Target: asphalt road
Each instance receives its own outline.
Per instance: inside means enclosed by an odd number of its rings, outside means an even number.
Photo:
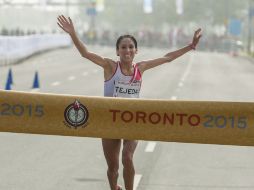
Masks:
[[[94,138],[67,137],[39,135],[32,135],[8,133],[0,133],[0,190],[94,190],[109,190],[106,174],[106,163],[103,156],[100,139]],[[135,156],[136,175],[135,180],[135,190],[245,190],[254,190],[254,147],[191,144],[168,142],[152,142],[140,141]],[[171,63],[158,67],[146,72],[143,77],[141,97],[150,99],[227,101],[254,102],[254,97],[254,63],[249,59],[241,57],[233,57],[226,54],[202,52],[195,51],[187,54]],[[103,72],[101,68],[80,57],[75,48],[55,50],[32,57],[19,64],[8,67],[0,67],[0,88],[4,89],[7,78],[8,70],[12,69],[14,83],[11,88],[14,90],[31,91],[35,73],[38,70],[40,86],[39,92],[93,96],[103,96]],[[140,47],[136,60],[155,58],[164,55],[169,50],[161,49],[150,49]],[[95,46],[89,48],[104,56],[117,59],[114,48]],[[123,184],[121,169],[118,183]]]

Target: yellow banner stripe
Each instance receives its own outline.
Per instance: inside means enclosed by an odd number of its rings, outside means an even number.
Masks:
[[[55,135],[77,136],[121,139],[132,139],[175,142],[214,144],[254,146],[254,103],[244,102],[225,102],[191,101],[152,100],[136,99],[131,99],[92,97],[38,93],[33,93],[9,91],[0,91],[0,132],[6,132],[25,133]]]

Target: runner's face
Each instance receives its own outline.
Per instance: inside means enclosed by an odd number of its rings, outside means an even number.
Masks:
[[[133,40],[129,38],[125,38],[121,40],[118,47],[117,54],[118,55],[120,56],[120,60],[123,61],[130,61],[132,62],[133,58],[134,59],[136,52],[137,54],[137,48],[136,50],[135,45],[133,41],[131,41]]]

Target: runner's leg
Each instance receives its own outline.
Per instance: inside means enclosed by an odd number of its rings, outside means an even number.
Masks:
[[[137,146],[138,141],[128,140],[124,140],[123,145],[122,156],[123,170],[123,174],[125,185],[126,190],[133,190],[134,179],[135,171],[133,162],[133,158],[134,152]]]
[[[104,154],[108,167],[107,173],[108,179],[111,189],[112,190],[116,190],[117,184],[119,164],[119,156],[121,144],[121,140],[119,139],[102,139],[102,143]]]

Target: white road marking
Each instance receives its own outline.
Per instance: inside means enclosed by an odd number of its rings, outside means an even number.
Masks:
[[[173,96],[172,95],[171,100],[177,100],[177,96]]]
[[[156,142],[151,141],[150,143],[149,141],[146,147],[145,152],[153,152],[155,148],[156,144]]]
[[[178,86],[176,90],[177,91],[179,91],[182,86],[183,88],[184,84],[184,83],[190,72],[193,62],[193,56],[194,55],[190,54],[190,59],[186,69],[185,70],[185,71],[182,76],[179,83],[178,82]],[[177,98],[176,96],[172,96],[171,99],[172,100],[176,100]]]
[[[55,86],[61,85],[60,84],[60,82],[56,81],[57,82],[54,82],[50,85]]]
[[[183,82],[179,82],[178,87],[182,87],[183,86]]]
[[[193,56],[194,55],[190,54],[190,58],[189,63],[181,79],[182,84],[183,83],[189,74],[193,63]]]
[[[35,89],[31,89],[30,92],[39,92],[40,90],[40,88],[33,88]]]
[[[137,188],[142,177],[142,175],[140,174],[136,174],[134,177],[134,181],[133,190],[137,190]]]
[[[71,81],[75,79],[77,77],[73,76],[69,76],[68,79],[69,80]]]
[[[83,76],[87,76],[88,74],[88,72],[83,72]]]

